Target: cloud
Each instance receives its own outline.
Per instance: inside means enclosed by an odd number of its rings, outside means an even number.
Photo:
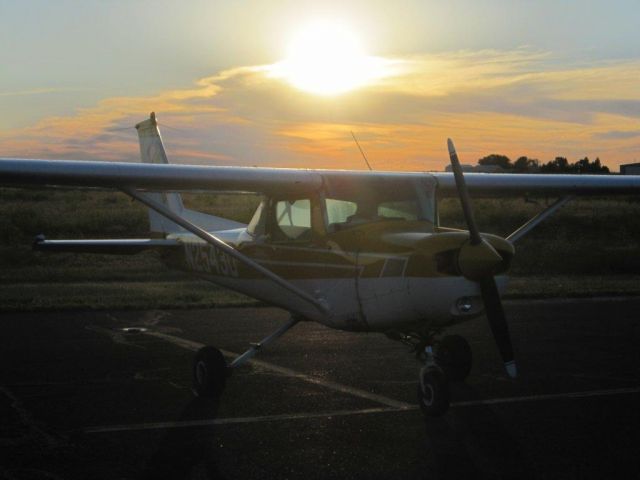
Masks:
[[[447,162],[445,138],[454,137],[464,162],[470,163],[490,153],[502,153],[516,158],[522,154],[545,161],[559,155],[570,158],[599,157],[610,166],[637,159],[640,124],[640,102],[637,98],[637,80],[640,76],[640,60],[629,60],[588,65],[566,64],[549,53],[520,49],[512,51],[466,51],[393,59],[391,74],[364,88],[336,97],[320,97],[301,92],[269,74],[269,66],[238,67],[196,81],[192,88],[168,90],[151,96],[106,98],[91,108],[78,109],[74,115],[46,118],[29,127],[0,132],[1,155],[137,161],[138,148],[134,129],[120,130],[147,117],[150,111],[156,111],[171,161],[186,163],[338,168],[362,168],[366,167],[349,132],[355,131],[374,168],[406,170],[443,169]]]
[[[595,137],[598,138],[610,140],[627,139],[635,138],[640,137],[640,130],[624,131],[612,130],[614,131],[610,131],[596,134]]]
[[[61,93],[77,92],[82,91],[86,91],[90,89],[72,88],[37,88],[35,89],[14,91],[0,92],[0,97],[15,97],[26,96],[39,95]]]

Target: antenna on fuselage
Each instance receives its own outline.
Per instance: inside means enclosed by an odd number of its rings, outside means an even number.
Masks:
[[[351,132],[350,132],[358,148],[370,171],[372,171],[371,165],[370,165],[366,156],[357,139],[352,130]]]

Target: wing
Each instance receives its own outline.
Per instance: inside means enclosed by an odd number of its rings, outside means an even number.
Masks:
[[[149,164],[110,162],[0,158],[0,184],[19,186],[27,185],[93,187],[118,189],[129,188],[144,190],[178,191],[193,190],[227,191],[293,194],[322,189],[324,180],[340,178],[355,181],[376,178],[419,178],[436,180],[438,194],[445,196],[457,196],[453,173],[383,172],[242,167],[200,166],[168,164]],[[640,193],[640,176],[626,175],[583,175],[466,173],[465,177],[469,192],[475,196],[568,195],[590,195],[635,194]]]
[[[465,173],[464,177],[469,191],[473,196],[490,196],[557,195],[591,195],[636,194],[640,193],[640,176],[626,175],[576,175],[554,174],[505,174]],[[441,196],[457,196],[457,190],[453,173],[433,173],[432,176],[436,179],[438,192]]]
[[[132,188],[147,190],[175,191],[186,190],[209,190],[246,192],[283,193],[314,190],[320,188],[322,180],[317,171],[296,169],[255,168],[249,167],[222,167],[167,164],[149,164],[110,162],[0,158],[0,184],[20,186],[27,185],[86,187],[111,188],[115,189]]]

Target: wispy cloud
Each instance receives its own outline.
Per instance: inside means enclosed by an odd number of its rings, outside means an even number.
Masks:
[[[70,93],[91,90],[87,88],[70,88],[39,88],[27,90],[11,91],[0,92],[0,97],[12,97],[27,96],[40,95],[62,93]]]
[[[626,139],[640,138],[640,130],[625,131],[613,130],[615,131],[610,131],[596,134],[595,137],[598,138],[611,140]]]
[[[445,138],[454,137],[466,163],[490,153],[503,153],[513,157],[527,155],[544,161],[559,155],[576,158],[586,155],[598,157],[611,166],[639,158],[640,104],[637,94],[637,80],[640,76],[640,59],[587,65],[565,64],[549,53],[520,49],[512,51],[468,51],[394,59],[394,73],[354,92],[334,97],[319,97],[303,93],[268,74],[268,66],[239,67],[198,80],[192,88],[169,90],[153,96],[107,98],[91,108],[78,109],[74,116],[47,118],[30,127],[0,132],[0,155],[101,159],[135,161],[138,155],[134,129],[124,132],[113,128],[134,124],[156,110],[160,123],[179,129],[163,131],[171,158],[184,163],[199,163],[360,168],[364,166],[349,131],[355,131],[375,168],[411,170],[442,169],[446,163]]]

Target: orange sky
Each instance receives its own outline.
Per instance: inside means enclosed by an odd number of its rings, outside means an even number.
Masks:
[[[453,36],[428,14],[438,11],[419,2],[410,2],[418,17],[431,21],[429,41],[440,48],[430,53],[411,14],[396,18],[395,28],[389,22],[395,13],[387,12],[378,1],[357,25],[368,25],[368,58],[386,71],[337,95],[318,95],[295,88],[286,76],[275,74],[285,55],[283,33],[270,27],[260,32],[258,18],[241,17],[254,26],[253,34],[280,41],[280,57],[273,46],[258,48],[243,33],[215,45],[216,58],[226,58],[224,67],[217,68],[204,61],[198,69],[212,72],[183,80],[193,67],[181,69],[183,58],[179,55],[163,59],[139,58],[112,70],[116,80],[130,72],[131,82],[122,81],[119,88],[75,85],[69,88],[53,81],[37,84],[33,72],[19,80],[20,61],[13,62],[9,75],[0,81],[0,106],[4,113],[0,126],[0,156],[138,161],[138,145],[133,125],[156,112],[171,162],[185,163],[362,169],[366,167],[350,134],[354,131],[374,168],[384,170],[443,170],[447,163],[446,138],[453,137],[463,163],[475,163],[478,158],[493,153],[505,154],[514,160],[522,154],[545,162],[562,155],[573,162],[585,156],[599,158],[615,172],[619,164],[640,161],[640,59],[632,54],[614,55],[617,43],[590,32],[582,41],[597,40],[610,50],[597,55],[578,55],[581,44],[563,36],[562,18],[546,29],[551,38],[538,35],[529,16],[545,17],[546,7],[561,15],[553,2],[543,2],[528,13],[494,0],[488,3],[500,13],[507,9],[522,35],[514,39],[508,23],[495,23],[495,31],[464,16],[466,36]],[[277,18],[298,26],[292,5],[280,18],[277,10],[265,9],[265,25],[278,26]],[[189,15],[194,29],[194,12],[184,9],[162,16],[185,39],[178,14]],[[195,2],[213,17],[223,11],[232,17],[246,15],[246,9],[206,7],[207,3]],[[77,65],[68,72],[71,78],[102,67],[100,61],[88,57],[82,71]],[[56,78],[58,64],[43,61],[33,65],[44,73],[36,79]],[[234,51],[243,60],[272,57],[273,63],[233,62],[219,52]],[[77,40],[71,37],[57,51],[79,58]],[[92,8],[110,9],[112,5],[89,1],[86,15],[96,16]],[[564,13],[576,22],[595,22],[597,18],[580,19],[574,7]],[[165,76],[158,73],[144,75],[145,65],[164,66]],[[536,45],[518,46],[520,41],[539,39]],[[113,19],[124,28],[127,24],[115,11]],[[109,54],[126,58],[124,50],[109,50]],[[616,12],[619,24],[626,16],[623,10]],[[250,45],[246,56],[237,48]],[[614,11],[603,2],[601,12]],[[50,36],[48,41],[57,46],[58,37]],[[348,56],[340,68],[350,69]],[[113,47],[116,37],[103,40]],[[140,22],[148,11],[140,7]],[[34,58],[23,55],[25,66]],[[27,10],[22,28],[28,28]],[[372,56],[376,48],[386,55]],[[19,41],[12,48],[26,48]],[[442,15],[458,14],[441,9]],[[32,47],[45,48],[41,41]],[[313,74],[323,75],[324,67]]]

